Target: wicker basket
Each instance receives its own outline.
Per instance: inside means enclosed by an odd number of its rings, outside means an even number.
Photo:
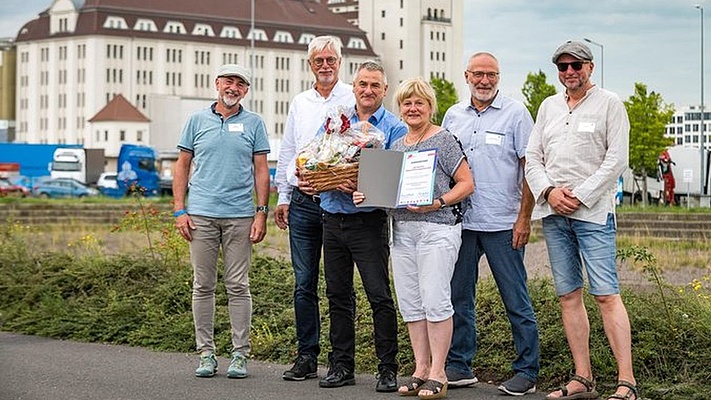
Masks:
[[[301,178],[307,181],[319,192],[327,191],[335,189],[347,180],[357,182],[358,174],[358,162],[328,167],[328,169],[315,171],[303,169],[300,172]]]

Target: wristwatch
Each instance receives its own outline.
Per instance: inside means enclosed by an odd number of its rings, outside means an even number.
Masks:
[[[440,196],[437,200],[439,201],[440,205],[440,209],[442,209],[446,207],[446,204],[443,198],[441,197]]]
[[[269,207],[265,205],[263,206],[257,206],[256,208],[256,212],[260,212],[268,215]]]

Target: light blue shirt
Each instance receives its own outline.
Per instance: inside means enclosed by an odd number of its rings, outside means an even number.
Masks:
[[[405,135],[408,130],[407,126],[397,117],[388,111],[382,105],[367,121],[385,134],[384,148],[389,149],[392,143],[397,139]],[[320,194],[321,201],[320,205],[323,210],[330,213],[339,213],[352,214],[358,212],[369,212],[377,209],[372,207],[361,207],[357,208],[353,203],[352,196],[336,190],[332,191],[324,192]],[[351,124],[358,122],[358,114],[354,112],[350,119]]]
[[[524,171],[519,160],[525,157],[527,144],[533,127],[533,120],[527,108],[520,102],[498,93],[491,105],[479,113],[469,99],[458,103],[449,108],[445,115],[442,126],[454,134],[461,142],[468,159],[475,185],[474,193],[470,197],[470,207],[464,217],[462,229],[493,232],[512,229],[520,209]]]
[[[256,213],[252,192],[254,187],[254,170],[253,155],[269,153],[270,149],[264,121],[259,115],[243,108],[236,114],[223,121],[222,116],[214,111],[215,103],[210,107],[197,111],[188,119],[177,147],[182,151],[192,151],[194,168],[190,178],[187,210],[189,214],[218,218],[228,218],[251,217]]]

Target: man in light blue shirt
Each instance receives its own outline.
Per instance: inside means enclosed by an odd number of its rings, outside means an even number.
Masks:
[[[379,360],[376,392],[393,392],[397,390],[397,356],[398,348],[396,312],[390,286],[388,263],[389,256],[387,216],[384,210],[373,208],[355,208],[351,195],[356,187],[350,182],[339,186],[336,190],[320,193],[323,217],[324,270],[329,307],[331,352],[329,358],[331,367],[326,377],[319,382],[321,387],[331,388],[354,384],[355,354],[355,299],[353,295],[354,262],[357,267],[373,313],[374,338],[376,354]],[[350,118],[351,125],[361,121],[367,121],[385,134],[385,148],[389,148],[391,143],[408,132],[406,125],[383,107],[382,103],[387,91],[387,80],[382,64],[367,60],[358,67],[353,82],[356,105]]]
[[[533,120],[524,105],[498,92],[499,72],[498,60],[490,53],[477,53],[470,57],[465,75],[471,91],[470,98],[451,107],[445,115],[442,126],[459,138],[470,163],[476,188],[470,199],[471,207],[464,216],[461,248],[451,283],[454,311],[454,331],[446,368],[450,388],[469,386],[477,382],[470,366],[476,351],[475,299],[479,258],[485,254],[505,306],[518,356],[513,363],[514,376],[499,387],[502,392],[512,395],[521,395],[534,392],[539,368],[539,347],[538,328],[527,287],[527,276],[524,264],[524,247],[529,238],[533,199],[524,177],[525,154],[528,139],[533,127]]]
[[[192,306],[197,350],[200,354],[200,363],[194,374],[199,377],[213,377],[217,371],[214,337],[215,295],[217,279],[217,261],[221,248],[224,267],[224,280],[228,299],[232,338],[232,358],[226,374],[230,378],[244,378],[248,377],[247,362],[251,349],[249,334],[251,325],[252,305],[248,275],[251,264],[252,245],[260,242],[265,237],[269,190],[269,175],[267,156],[270,150],[266,128],[262,116],[245,109],[240,103],[250,91],[251,75],[245,67],[237,64],[226,64],[219,68],[215,82],[217,100],[211,106],[193,113],[185,124],[178,146],[179,152],[173,183],[175,225],[182,237],[189,242],[193,276]],[[190,189],[189,200],[187,196],[188,185]],[[255,207],[253,193],[258,203]]]

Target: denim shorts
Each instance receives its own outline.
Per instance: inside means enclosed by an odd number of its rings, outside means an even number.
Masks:
[[[593,295],[599,296],[616,294],[620,293],[616,264],[616,227],[614,214],[610,213],[605,225],[582,221],[557,215],[553,215],[543,218],[542,225],[557,295],[562,296],[583,287],[583,263],[590,287],[589,292]]]

